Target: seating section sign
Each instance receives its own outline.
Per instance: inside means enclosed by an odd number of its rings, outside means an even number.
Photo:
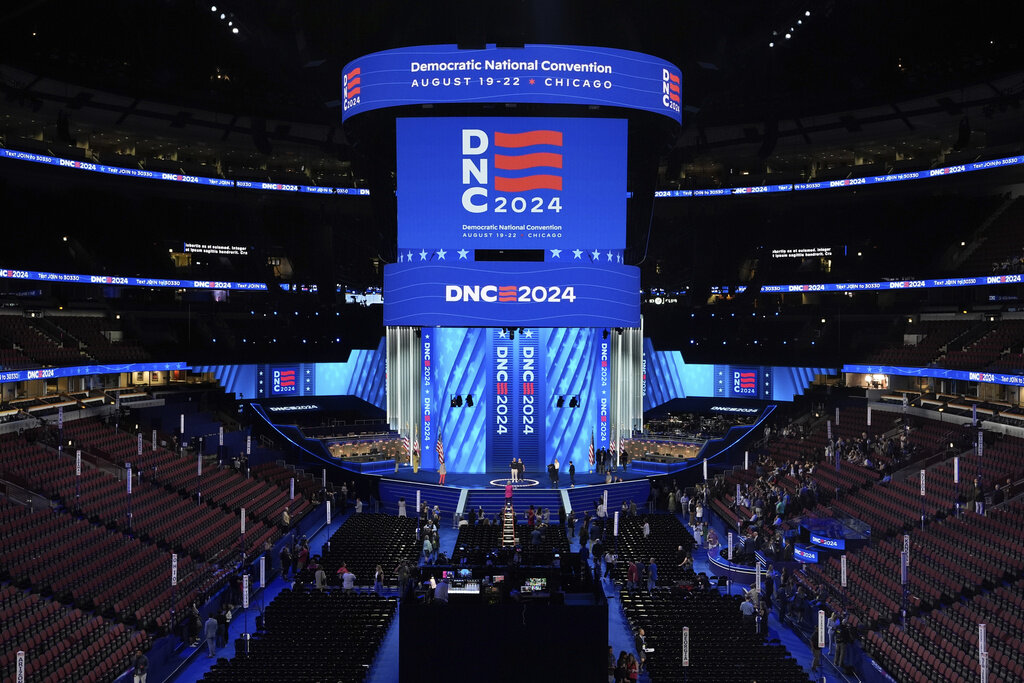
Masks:
[[[406,118],[397,120],[397,190],[399,247],[542,249],[620,249],[624,247],[626,213],[627,121],[619,119],[534,118],[472,118]]]
[[[611,106],[646,111],[666,116],[677,123],[681,122],[682,82],[680,69],[663,59],[632,51],[599,47],[529,44],[522,47],[502,48],[490,45],[482,49],[460,49],[455,45],[415,46],[382,51],[363,56],[345,65],[342,74],[342,120],[371,110],[399,106],[452,103],[514,103],[567,104],[581,106]]]

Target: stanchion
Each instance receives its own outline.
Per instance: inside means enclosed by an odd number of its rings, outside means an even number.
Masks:
[[[843,590],[842,599],[843,611],[846,612],[847,592],[847,555],[844,553],[841,557],[841,586]]]
[[[986,624],[978,623],[978,647],[979,665],[980,679],[981,683],[987,683],[988,679],[989,668],[988,664],[987,647]]]
[[[249,651],[249,640],[250,638],[248,613],[249,605],[249,595],[250,577],[248,573],[247,573],[242,576],[242,604],[245,615],[245,629],[243,635],[246,645],[246,655]]]
[[[76,449],[75,470],[75,509],[76,513],[80,513],[80,489],[81,467],[81,449]]]
[[[202,453],[197,453],[197,502],[201,504],[201,487],[202,465]]]
[[[926,493],[926,469],[920,469],[920,485],[921,507],[921,529],[924,530],[926,518],[926,505],[925,501]]]
[[[15,679],[16,683],[26,683],[26,652],[22,650],[18,650],[16,657],[16,675]]]
[[[904,631],[906,630],[906,618],[908,609],[909,587],[908,567],[909,563],[909,554],[906,550],[901,553],[901,575],[902,593],[901,616],[901,624]]]
[[[684,626],[682,630],[682,660],[681,665],[684,670],[684,681],[688,681],[688,669],[690,665],[690,628]]]
[[[959,471],[959,456],[954,456],[953,461],[953,480],[955,487],[955,504],[956,516],[960,518],[961,510],[960,498]]]
[[[171,633],[173,634],[175,630],[175,622],[178,576],[178,555],[172,552],[171,561],[171,578],[172,598],[170,610],[170,621]]]
[[[128,535],[131,537],[132,531],[132,507],[131,503],[132,485],[132,470],[130,461],[125,463],[127,488],[126,493],[126,519]]]
[[[240,534],[241,556],[241,561],[240,568],[244,568],[246,556],[246,545],[245,541],[246,525],[246,513],[244,507],[240,509]]]

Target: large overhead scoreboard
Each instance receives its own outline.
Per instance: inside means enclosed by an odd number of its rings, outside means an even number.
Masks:
[[[374,110],[402,107],[395,120],[397,236],[398,259],[384,268],[384,322],[396,342],[389,341],[389,420],[419,445],[424,468],[436,467],[439,441],[452,472],[505,471],[511,457],[521,457],[534,474],[556,458],[588,469],[590,448],[611,448],[625,424],[616,373],[635,375],[636,413],[640,415],[640,269],[625,263],[629,110],[681,119],[681,73],[662,59],[629,51],[575,46],[527,45],[521,48],[458,49],[454,46],[413,47],[374,53],[346,65],[342,81],[345,119]],[[520,103],[567,106],[531,110],[559,116],[507,116],[515,109],[472,108],[471,104]],[[453,107],[411,110],[410,105],[459,105],[458,113],[479,112],[471,116],[445,116]],[[636,343],[621,343],[623,332],[636,337]],[[414,341],[399,330],[419,330]],[[402,411],[392,411],[392,402],[406,402]]]

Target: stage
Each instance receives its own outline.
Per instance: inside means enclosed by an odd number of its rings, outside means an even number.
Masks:
[[[399,499],[405,499],[408,513],[412,515],[418,491],[421,500],[432,506],[436,504],[445,516],[482,508],[487,515],[495,515],[503,508],[507,473],[468,474],[462,473],[449,473],[446,477],[446,486],[440,486],[436,472],[424,470],[414,474],[411,467],[405,466],[398,472],[379,472],[379,496],[386,512],[397,510]],[[625,503],[633,502],[642,510],[646,510],[650,487],[646,473],[627,471],[616,474],[624,481],[606,484],[604,475],[576,472],[576,487],[570,487],[568,475],[560,476],[558,488],[552,488],[545,472],[543,478],[525,473],[523,482],[514,486],[513,503],[517,511],[524,511],[531,505],[556,511],[561,507],[581,515],[585,512],[595,512],[597,503],[608,491],[608,506],[610,516]]]
[[[446,476],[446,488],[479,489],[503,489],[509,480],[509,472],[496,472],[477,474],[455,473],[449,472]],[[420,470],[417,474],[410,466],[404,466],[396,473],[392,471],[388,472],[382,471],[374,472],[383,479],[422,484],[439,485],[437,471]],[[528,488],[553,490],[546,471],[541,473],[524,473],[524,482],[513,485],[517,492]],[[576,487],[605,486],[605,476],[598,474],[585,474],[577,470],[575,477]],[[648,473],[629,470],[624,472],[620,470],[613,476],[628,481],[645,480]],[[569,476],[564,471],[559,477],[558,489],[570,489]]]

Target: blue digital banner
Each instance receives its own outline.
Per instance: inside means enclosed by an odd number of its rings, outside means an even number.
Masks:
[[[489,468],[500,469],[503,465],[510,464],[512,458],[516,457],[514,446],[514,411],[516,390],[514,362],[516,358],[513,341],[507,330],[491,330],[490,337],[492,354],[488,364],[493,374],[490,390],[494,410],[488,435]]]
[[[171,362],[167,363],[135,363],[111,365],[95,365],[0,371],[0,383],[69,377],[117,373],[160,371],[187,370],[189,366],[183,362]]]
[[[807,544],[798,544],[800,543],[794,545],[794,558],[797,562],[806,563],[819,563],[819,551]]]
[[[517,374],[517,389],[519,397],[516,407],[516,433],[517,439],[516,450],[531,470],[538,471],[547,464],[541,437],[541,427],[544,423],[545,390],[543,381],[544,375],[540,361],[538,342],[540,335],[538,329],[527,328],[519,333],[515,341],[517,346],[516,355],[518,361]]]
[[[409,105],[453,103],[515,103],[566,104],[582,106],[610,106],[647,111],[667,116],[677,123],[681,122],[681,71],[665,60],[638,52],[600,47],[529,44],[522,47],[504,48],[489,45],[484,49],[460,49],[455,45],[415,46],[382,51],[363,56],[345,65],[342,74],[343,122],[353,115],[382,108]]]
[[[384,271],[384,325],[502,327],[509,326],[638,327],[640,322],[639,292],[640,288],[639,269],[633,266],[570,264],[557,266],[549,263],[478,263],[447,266],[427,263],[422,265],[388,264]]]
[[[66,274],[16,269],[0,269],[0,279],[7,279],[41,281],[56,283],[91,284],[122,286],[134,286],[164,288],[197,289],[243,291],[267,291],[267,284],[260,282],[201,281],[191,280],[147,278],[120,276]]]
[[[915,171],[832,181],[822,181],[809,183],[692,190],[661,190],[654,193],[655,198],[684,198],[747,195],[855,187],[948,176],[960,173],[978,171],[1024,164],[1024,156],[1015,156],[921,171]],[[142,169],[110,166],[0,148],[0,158],[5,158],[73,169],[121,176],[189,183],[214,187],[285,191],[297,191],[302,193],[327,194],[350,196],[369,196],[369,189],[294,185],[233,180],[157,172]]]
[[[829,537],[812,533],[810,535],[810,540],[811,544],[817,546],[835,550],[846,550],[845,539],[843,538],[837,538]]]
[[[488,418],[493,404],[487,391],[490,370],[487,363],[491,330],[477,328],[438,328],[431,331],[433,341],[432,376],[434,387],[434,403],[432,421],[436,434],[442,437],[447,472],[481,473],[487,470]],[[424,453],[422,466],[427,469],[437,468],[436,438],[431,451]],[[460,399],[454,406],[451,400],[454,396]],[[507,469],[508,459],[502,465]]]
[[[5,158],[110,175],[167,181],[205,186],[325,194],[369,196],[369,189],[325,187],[246,181],[153,171],[143,169],[112,166],[8,149],[0,148],[0,158]]]
[[[627,121],[616,119],[524,118],[495,117],[487,118],[405,118],[397,120],[397,195],[398,243],[400,250],[418,243],[448,247],[531,249],[624,248],[625,239],[627,150]]]
[[[420,387],[421,403],[421,413],[420,446],[421,462],[434,462],[428,458],[428,454],[434,453],[436,436],[434,425],[437,412],[435,408],[436,395],[434,389],[434,370],[432,365],[434,352],[434,329],[424,327],[421,331],[421,383]]]
[[[596,384],[599,391],[598,398],[598,425],[595,437],[595,448],[608,449],[610,445],[611,427],[610,419],[611,383],[611,364],[610,341],[604,333],[601,339],[596,342],[595,367]]]
[[[935,279],[902,280],[871,282],[770,285],[763,285],[760,289],[760,293],[801,293],[824,292],[875,291],[981,286],[987,285],[1018,284],[1024,279],[1024,275],[1019,274],[965,277],[955,277]]]
[[[849,365],[843,365],[842,372],[847,373],[893,375],[902,376],[935,378],[987,383],[1014,386],[1024,386],[1024,376],[1002,373],[954,370],[939,368],[925,368],[881,365]]]

